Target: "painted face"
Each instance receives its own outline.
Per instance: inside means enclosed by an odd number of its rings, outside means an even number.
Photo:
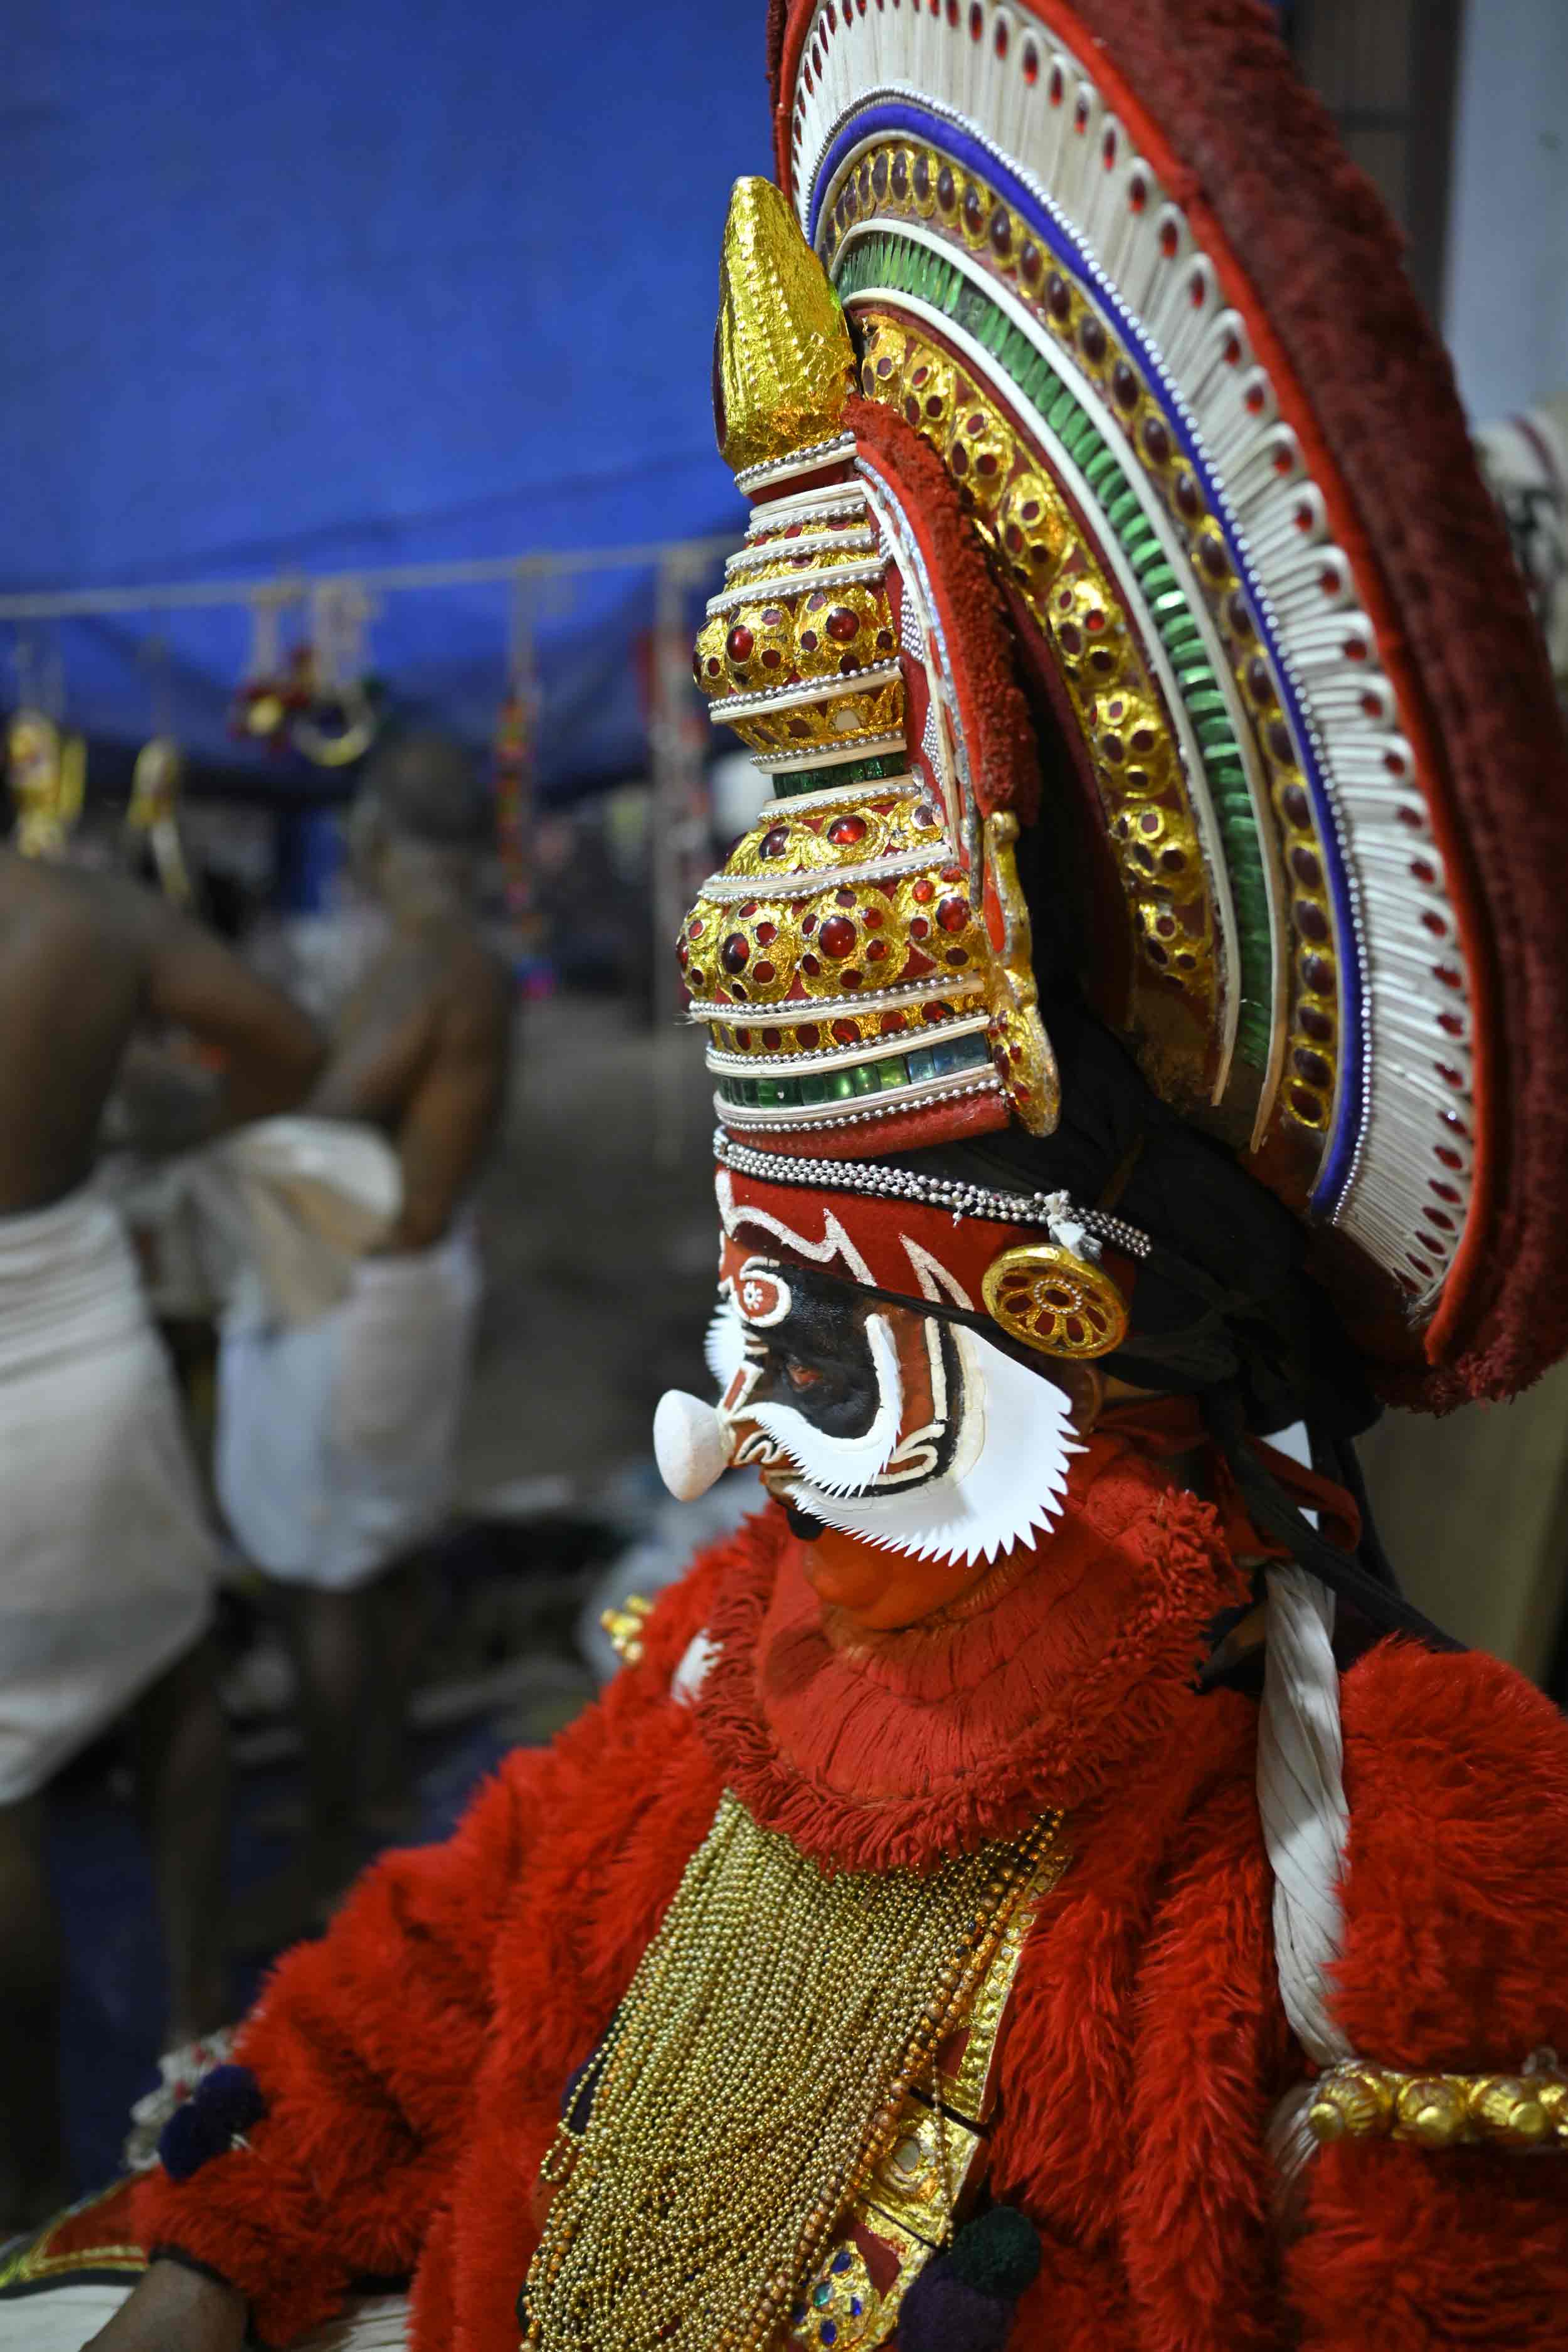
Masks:
[[[1068,1398],[1060,1386],[1017,1362],[977,1333],[919,1311],[867,1299],[854,1286],[872,1284],[871,1271],[833,1213],[820,1235],[724,1196],[725,1223],[718,1309],[709,1333],[708,1358],[720,1393],[717,1408],[673,1393],[662,1401],[654,1429],[660,1466],[674,1493],[695,1496],[729,1465],[755,1466],[771,1491],[797,1513],[865,1544],[919,1560],[974,1568],[1043,1534],[1058,1510],[1075,1441]],[[968,1307],[961,1284],[922,1247],[910,1260],[924,1297]]]

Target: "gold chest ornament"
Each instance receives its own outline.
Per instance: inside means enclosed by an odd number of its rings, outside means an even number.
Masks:
[[[590,2118],[580,2136],[563,2125],[542,2170],[556,2190],[526,2285],[527,2352],[652,2352],[700,2323],[703,2352],[860,2352],[888,2341],[910,2280],[947,2238],[981,2177],[997,2032],[1029,1927],[1067,1864],[1059,1816],[921,1877],[910,1870],[829,1874],[727,1792],[602,2046]]]

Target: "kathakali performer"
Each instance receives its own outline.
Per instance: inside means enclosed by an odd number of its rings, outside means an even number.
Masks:
[[[715,373],[719,436],[752,512],[697,644],[698,683],[773,779],[773,799],[690,911],[679,953],[717,1086],[721,1297],[710,1348],[720,1402],[666,1399],[658,1448],[678,1493],[754,1464],[767,1507],[658,1602],[605,1698],[547,1750],[514,1756],[447,1846],[384,1860],[322,1939],[282,1961],[223,2070],[178,2112],[125,2226],[158,2259],[100,2341],[120,2346],[407,2342],[420,2352],[849,2350],[1158,2352],[1557,2346],[1568,2294],[1568,1729],[1517,1674],[1446,1641],[1401,1598],[1366,1517],[1352,1444],[1386,1397],[1435,1409],[1516,1391],[1568,1341],[1562,1189],[1568,1088],[1568,777],[1547,674],[1436,344],[1401,276],[1392,228],[1246,0],[773,0],[778,184],[742,183],[725,232]],[[90,2264],[124,2201],[79,2215],[49,2245]]]

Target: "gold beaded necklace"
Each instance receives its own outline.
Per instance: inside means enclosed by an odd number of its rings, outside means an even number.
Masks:
[[[543,2169],[557,2189],[525,2288],[529,2352],[652,2352],[679,2336],[710,2352],[764,2352],[842,2216],[889,2150],[909,2091],[931,2084],[936,2051],[970,2003],[1012,1916],[1062,1826],[1053,1815],[1012,1844],[993,1844],[922,1877],[909,1870],[828,1874],[782,1834],[762,1829],[727,1792],[606,2037],[590,2118],[581,2137],[563,2127]]]

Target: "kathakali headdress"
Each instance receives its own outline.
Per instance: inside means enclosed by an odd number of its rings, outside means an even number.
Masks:
[[[1548,674],[1500,527],[1477,476],[1444,356],[1400,273],[1394,233],[1255,9],[1156,0],[792,0],[772,20],[779,184],[742,182],[725,231],[714,376],[718,435],[752,513],[696,646],[697,682],[772,779],[773,798],[690,910],[679,953],[715,1081],[726,1226],[734,1239],[788,1226],[788,1251],[1022,1347],[1137,1371],[1141,1334],[1208,1329],[1249,1252],[1294,1286],[1303,1363],[1321,1339],[1321,1290],[1353,1341],[1336,1376],[1435,1405],[1517,1388],[1568,1340],[1559,1176],[1568,1139],[1567,773]]]

